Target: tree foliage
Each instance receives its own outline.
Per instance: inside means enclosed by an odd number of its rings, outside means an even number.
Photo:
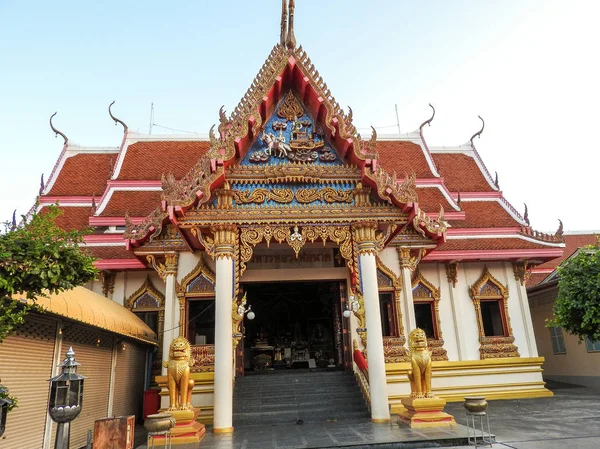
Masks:
[[[588,338],[593,341],[600,341],[600,241],[597,245],[581,248],[575,256],[569,259],[558,269],[559,279],[559,285],[558,296],[554,306],[554,318],[548,325],[563,328],[570,333],[577,336],[581,339]]]
[[[44,213],[39,213],[23,218],[23,224],[17,227],[6,224],[4,232],[0,233],[0,342],[8,335],[15,326],[22,323],[30,306],[12,300],[12,295],[20,295],[35,302],[35,298],[71,289],[94,279],[97,273],[93,265],[93,258],[80,247],[85,232],[63,230],[56,223],[56,219],[62,211],[56,206],[45,207]]]

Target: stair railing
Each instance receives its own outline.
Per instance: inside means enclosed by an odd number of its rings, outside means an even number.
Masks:
[[[361,390],[364,399],[370,410],[371,399],[370,396],[370,389],[368,379],[366,375],[360,370],[355,370],[354,373],[358,384]]]

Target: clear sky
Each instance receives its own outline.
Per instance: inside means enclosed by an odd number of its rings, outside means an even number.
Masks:
[[[498,172],[501,190],[518,211],[527,203],[533,228],[554,232],[561,217],[567,230],[600,230],[600,208],[598,204],[600,69],[598,52],[600,5],[599,1],[506,0],[500,1],[296,0],[295,38],[307,51],[339,103],[353,108],[356,125],[361,129],[374,125],[380,133],[396,133],[394,105],[398,105],[401,132],[413,131],[430,115],[429,101],[437,108],[436,118],[424,132],[429,146],[453,146],[466,142],[479,127],[478,113],[486,120],[485,132],[475,143],[490,172]],[[221,104],[230,112],[245,92],[279,36],[280,0],[230,1],[147,1],[105,0],[100,2],[0,0],[0,153],[3,159],[0,180],[0,221],[9,219],[14,208],[25,214],[36,196],[41,173],[49,175],[62,149],[62,138],[55,139],[48,125],[49,115],[58,110],[54,123],[74,143],[89,146],[119,146],[123,129],[114,126],[107,113],[107,104],[116,99],[113,112],[133,130],[148,133],[151,102],[155,106],[155,124],[204,134],[217,121]],[[152,134],[172,132],[154,126]]]

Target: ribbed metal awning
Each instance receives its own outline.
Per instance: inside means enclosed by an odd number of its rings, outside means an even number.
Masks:
[[[76,321],[150,344],[158,345],[157,335],[144,322],[133,313],[119,304],[84,287],[77,287],[73,289],[57,294],[36,298],[35,303],[46,312],[61,316]],[[16,295],[12,298],[31,304],[32,300],[23,300]]]

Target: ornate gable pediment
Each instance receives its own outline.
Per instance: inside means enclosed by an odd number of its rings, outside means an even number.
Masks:
[[[183,217],[187,211],[218,206],[217,192],[229,183],[231,189],[237,192],[237,200],[253,207],[264,197],[269,206],[307,204],[326,206],[329,200],[335,203],[351,204],[348,191],[358,187],[371,189],[374,201],[399,210],[400,214],[406,216],[414,212],[415,226],[435,240],[442,239],[446,223],[434,227],[416,206],[417,199],[415,174],[408,175],[400,182],[396,173],[387,173],[379,165],[377,159],[375,129],[369,140],[363,140],[353,124],[352,110],[344,111],[335,99],[305,51],[286,38],[285,44],[280,43],[275,46],[245,95],[229,118],[221,108],[217,135],[211,127],[210,136],[210,149],[182,179],[178,180],[166,173],[163,179],[163,202],[144,222],[136,226],[129,224],[124,235],[130,245],[137,246],[158,235],[163,224],[174,216]],[[293,170],[300,172],[333,171],[322,180],[339,177],[335,170],[353,171],[357,176],[347,184],[330,185],[326,192],[320,192],[321,184],[306,185],[299,194],[296,189],[284,191],[284,187],[271,184],[260,186],[255,179],[251,188],[240,188],[235,184],[234,173],[242,171],[245,176],[258,168],[267,172]],[[249,189],[258,193],[248,193]]]

